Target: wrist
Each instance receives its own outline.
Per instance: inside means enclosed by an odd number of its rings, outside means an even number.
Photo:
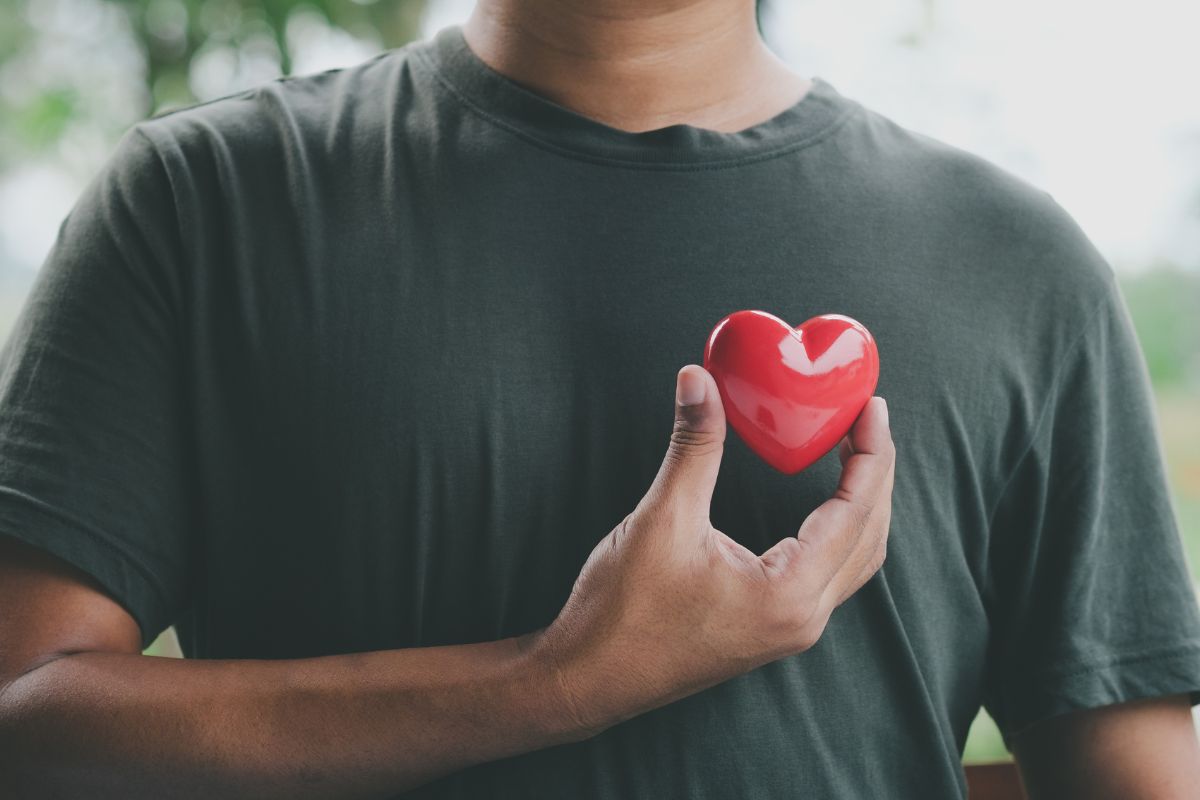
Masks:
[[[544,639],[545,628],[510,639],[516,652],[514,663],[514,679],[523,698],[523,704],[533,717],[531,722],[540,733],[556,744],[584,741],[612,725],[603,721],[586,696],[581,694],[570,677],[569,670]]]

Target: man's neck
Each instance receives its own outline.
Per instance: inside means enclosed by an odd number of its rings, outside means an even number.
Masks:
[[[462,30],[470,49],[493,70],[575,112],[624,131],[637,132],[683,123],[718,131],[738,131],[765,121],[799,101],[813,85],[772,53],[758,34],[753,0],[480,0]]]

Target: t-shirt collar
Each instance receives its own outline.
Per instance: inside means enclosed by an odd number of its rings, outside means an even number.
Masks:
[[[816,75],[811,88],[799,101],[767,120],[737,132],[721,132],[680,123],[644,132],[624,131],[585,116],[523,86],[492,69],[468,46],[460,23],[441,28],[433,37],[411,48],[458,98],[480,115],[536,143],[569,154],[601,160],[663,166],[736,164],[780,154],[818,141],[861,106]]]

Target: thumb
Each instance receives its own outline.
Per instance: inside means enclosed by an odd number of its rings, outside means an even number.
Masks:
[[[676,378],[675,420],[667,452],[648,494],[651,502],[667,505],[674,511],[683,514],[695,514],[707,519],[713,491],[720,467],[726,431],[725,415],[717,385],[711,374],[700,365],[690,364],[680,369]]]

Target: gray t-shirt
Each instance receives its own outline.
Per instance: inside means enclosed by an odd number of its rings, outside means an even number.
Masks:
[[[836,612],[817,646],[615,727],[590,740],[466,769],[411,793],[426,798],[948,798],[965,792],[959,751],[982,702],[1009,736],[1050,715],[1147,696],[1187,692],[1200,703],[1200,617],[1166,486],[1145,367],[1109,265],[1051,196],[981,158],[901,127],[818,80],[809,95],[768,121],[731,134],[679,124],[632,134],[572,112],[490,70],[453,27],[355,66],[271,83],[134,124],[69,214],[0,357],[0,531],[47,549],[91,574],[136,617],[146,641],[174,622],[190,658],[279,658],[491,640],[548,625],[562,606],[589,551],[637,502],[651,482],[669,442],[676,370],[701,360],[706,334],[729,311],[762,308],[795,324],[823,312],[850,314],[874,332],[898,455],[888,563]],[[758,553],[794,531],[837,484],[835,452],[793,477],[773,471],[731,432],[711,511],[714,525]]]

